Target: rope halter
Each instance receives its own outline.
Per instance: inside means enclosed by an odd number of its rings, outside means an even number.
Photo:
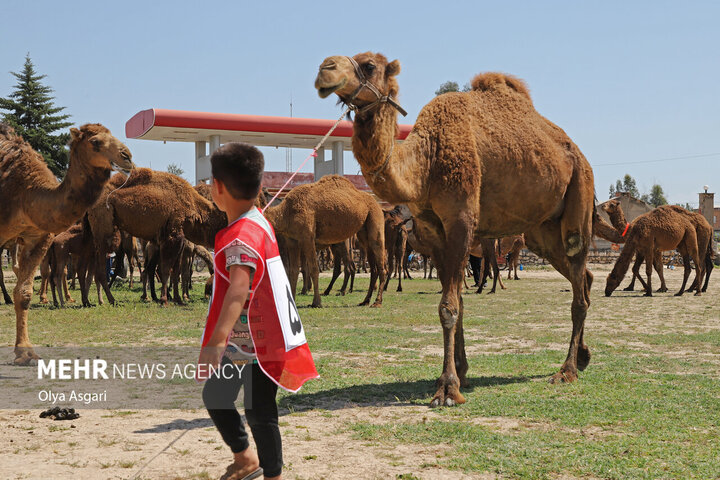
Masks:
[[[359,65],[354,58],[348,56],[347,58],[353,66],[360,83],[360,84],[346,102],[356,113],[361,114],[383,103],[388,103],[394,107],[400,113],[405,117],[408,113],[389,95],[383,95],[376,86],[367,79],[363,73]],[[359,107],[353,103],[357,96],[363,88],[366,88],[375,94],[376,100],[368,105],[361,107]]]

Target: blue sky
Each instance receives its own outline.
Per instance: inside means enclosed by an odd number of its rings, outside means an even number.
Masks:
[[[409,114],[403,122],[411,123],[441,83],[451,79],[462,85],[480,71],[504,71],[526,79],[539,112],[566,130],[594,167],[598,198],[606,199],[609,185],[628,172],[635,177],[642,192],[660,183],[670,201],[697,204],[697,194],[705,183],[720,193],[720,96],[717,85],[720,74],[720,2],[613,1],[597,2],[558,1],[468,2],[335,2],[157,1],[151,2],[3,1],[4,22],[0,32],[0,97],[9,95],[16,80],[8,72],[21,70],[26,52],[55,91],[57,105],[66,106],[75,123],[101,122],[124,140],[124,123],[136,112],[151,107],[265,115],[288,115],[291,95],[295,117],[336,119],[341,111],[332,99],[319,99],[312,85],[319,64],[326,56],[376,50],[401,61],[400,101]],[[164,170],[170,161],[181,165],[192,180],[194,145],[126,140],[138,165]],[[265,149],[267,170],[285,170],[285,150]],[[357,164],[346,159],[346,173],[357,173]],[[295,166],[309,152],[294,151]]]

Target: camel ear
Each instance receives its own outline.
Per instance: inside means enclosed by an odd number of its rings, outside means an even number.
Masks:
[[[386,67],[386,76],[390,77],[391,76],[395,76],[399,74],[401,69],[399,60],[393,60],[393,61],[389,63]]]
[[[70,130],[71,136],[71,140],[74,141],[79,140],[81,137],[82,139],[82,132],[76,128],[71,128]]]

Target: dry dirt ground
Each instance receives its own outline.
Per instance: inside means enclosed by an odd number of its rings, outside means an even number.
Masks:
[[[230,459],[230,454],[204,410],[154,410],[122,411],[83,409],[81,418],[73,421],[54,421],[39,418],[40,410],[0,410],[0,479],[219,479]],[[497,478],[491,474],[470,474],[442,469],[436,463],[446,455],[449,447],[441,445],[371,443],[355,438],[347,426],[352,423],[426,422],[438,414],[422,405],[399,404],[394,406],[373,407],[348,405],[328,411],[281,412],[280,422],[284,447],[285,479],[448,479]],[[541,424],[530,425],[516,418],[492,417],[473,420],[500,432],[545,427]],[[504,344],[472,345],[472,354],[485,353],[533,350],[533,345],[518,339],[507,338]],[[662,315],[645,317],[644,322],[629,328],[641,328],[652,333],[659,325],[682,330],[682,325],[669,323]],[[560,277],[553,270],[523,272],[523,277],[528,282]],[[609,266],[594,266],[595,290],[602,290]],[[680,270],[666,271],[667,283],[675,289],[680,282]],[[427,346],[433,350],[424,353],[441,356],[441,346]],[[557,304],[558,315],[566,315],[567,305]],[[670,305],[674,298],[664,297],[658,301]],[[528,324],[527,328],[548,328],[544,325]],[[594,329],[603,330],[603,325],[593,325]],[[558,349],[565,350],[566,344],[558,344]],[[686,302],[690,309],[693,302]],[[473,333],[468,331],[469,341]]]

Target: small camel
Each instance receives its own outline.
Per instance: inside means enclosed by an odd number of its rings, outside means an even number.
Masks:
[[[712,229],[702,215],[692,213],[681,207],[672,205],[663,205],[636,218],[632,223],[623,249],[611,272],[608,276],[605,291],[607,297],[619,286],[636,251],[645,258],[647,279],[645,296],[652,296],[651,278],[656,251],[678,250],[683,258],[684,272],[682,285],[676,296],[683,294],[691,270],[690,259],[696,264],[695,284],[700,285],[704,274],[705,258],[712,235]],[[696,297],[701,295],[701,288],[695,292]]]
[[[394,274],[399,272],[398,281],[397,292],[402,292],[402,273],[403,259],[407,243],[407,230],[404,225],[413,218],[403,219],[402,212],[399,206],[395,206],[392,210],[383,210],[384,215],[385,225],[384,229],[385,235],[385,245],[389,272],[383,289],[387,290],[391,278]]]
[[[367,249],[371,270],[370,286],[361,306],[369,304],[376,282],[379,278],[378,292],[373,307],[381,307],[383,287],[385,283],[386,267],[383,212],[381,208],[372,196],[357,189],[350,181],[339,175],[328,175],[314,183],[297,186],[291,190],[279,205],[266,208],[265,215],[272,225],[276,233],[295,240],[308,261],[314,296],[311,307],[322,307],[318,283],[319,271],[316,253],[316,244],[329,245],[340,243],[357,233],[359,242]],[[289,256],[289,278],[293,295],[296,290],[300,264],[299,254]]]
[[[464,348],[462,288],[463,267],[474,239],[500,237],[525,232],[528,247],[548,260],[572,285],[572,333],[567,356],[559,372],[552,377],[552,382],[573,382],[590,361],[590,351],[584,341],[584,328],[592,276],[586,267],[587,254],[597,216],[594,209],[594,181],[592,169],[580,150],[562,130],[535,111],[526,83],[516,77],[498,73],[479,74],[471,82],[472,91],[447,93],[436,97],[421,110],[412,130],[402,144],[397,144],[397,112],[404,112],[397,102],[400,64],[380,54],[367,52],[352,56],[331,56],[321,63],[315,83],[319,96],[324,98],[334,93],[344,102],[356,110],[353,126],[352,148],[367,183],[377,196],[392,204],[406,204],[413,214],[415,227],[432,250],[443,289],[438,311],[443,331],[444,353],[443,368],[430,406],[461,404],[466,401],[459,388],[469,384],[466,376],[468,367]],[[532,197],[531,202],[517,200]]]
[[[611,200],[604,203],[601,207],[608,215],[613,226],[621,236],[620,240],[613,243],[624,244],[632,225],[627,221],[619,201],[617,200]],[[636,255],[636,259],[632,269],[633,276],[630,283],[623,291],[634,291],[635,279],[639,280],[644,290],[648,287],[639,272],[641,266],[645,258],[638,252]],[[663,293],[668,291],[665,281],[662,260],[662,251],[656,251],[653,260],[653,265],[660,279],[661,285],[657,292]]]
[[[506,288],[502,280],[497,260],[497,239],[485,239],[478,240],[477,245],[472,248],[468,254],[482,258],[482,275],[478,285],[478,289],[476,293],[480,294],[492,268],[493,280],[493,287],[487,294],[495,294],[497,284],[499,281],[501,289],[505,290]]]
[[[34,273],[51,243],[54,234],[59,234],[75,223],[98,198],[109,178],[113,168],[128,170],[134,168],[128,148],[113,136],[108,129],[99,124],[87,124],[78,128],[71,128],[70,155],[69,168],[61,184],[52,173],[42,156],[5,124],[0,124],[0,201],[5,213],[0,219],[0,246],[15,238],[19,246],[16,275],[17,281],[14,293],[16,319],[15,364],[26,365],[39,358],[32,348],[28,332],[28,311],[31,298]]]
[[[506,264],[508,268],[508,275],[507,279],[510,280],[514,271],[514,280],[519,280],[517,272],[519,264],[519,259],[521,251],[525,246],[523,235],[513,235],[515,236],[504,237],[500,239],[500,246],[499,244],[500,255],[505,255],[506,260]]]

